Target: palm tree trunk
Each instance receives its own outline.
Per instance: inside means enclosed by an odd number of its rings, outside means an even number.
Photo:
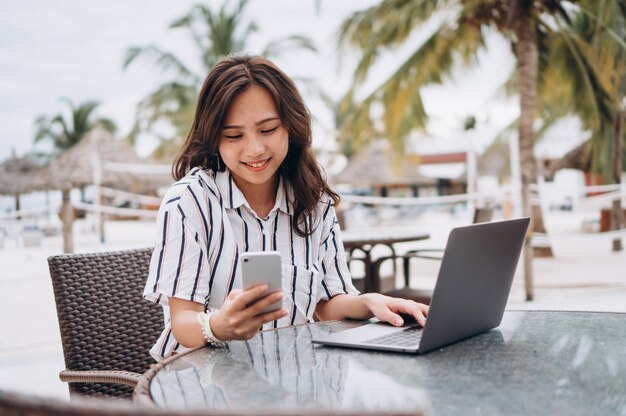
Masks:
[[[16,192],[14,196],[15,200],[15,210],[18,214],[17,213],[16,219],[19,220],[21,219],[21,214],[20,216],[19,212],[21,208],[20,193],[18,192]]]
[[[622,120],[625,115],[623,111],[618,111],[616,117],[614,125],[614,147],[613,170],[612,174],[614,182],[619,185],[621,183],[622,161]],[[621,205],[621,197],[614,200],[612,206],[612,213],[611,230],[620,230],[623,226],[624,214]],[[621,238],[617,238],[613,240],[612,246],[614,253],[623,250]]]
[[[520,4],[520,12],[515,27],[515,31],[517,38],[517,45],[516,52],[517,56],[520,91],[519,149],[521,170],[522,202],[522,215],[531,217],[531,204],[530,183],[536,183],[536,163],[533,150],[534,146],[533,125],[536,106],[537,72],[537,59],[535,47],[535,39],[533,22],[531,15],[530,6],[522,7]],[[527,301],[533,300],[534,296],[533,275],[532,265],[533,261],[533,249],[531,244],[532,232],[528,232],[526,236],[523,252],[524,274],[524,279]]]

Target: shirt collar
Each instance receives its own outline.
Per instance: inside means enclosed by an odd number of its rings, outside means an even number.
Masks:
[[[219,191],[223,198],[226,208],[233,209],[237,209],[243,205],[251,210],[249,205],[243,194],[236,184],[229,170],[227,168],[225,171],[215,173],[215,181]],[[288,194],[291,195],[289,191],[284,184],[283,178],[279,176],[279,183],[275,203],[270,213],[278,209],[287,214],[292,216],[293,210],[290,204],[288,202]]]

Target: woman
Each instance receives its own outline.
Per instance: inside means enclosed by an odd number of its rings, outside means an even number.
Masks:
[[[208,75],[200,92],[193,125],[173,168],[176,181],[164,198],[158,215],[158,235],[144,294],[145,299],[163,304],[166,327],[150,353],[158,359],[184,349],[222,341],[252,338],[259,330],[328,319],[367,319],[373,316],[397,326],[404,324],[400,313],[410,315],[423,325],[429,307],[407,300],[392,298],[377,294],[358,294],[351,281],[334,209],[339,199],[325,181],[311,149],[311,117],[292,80],[266,58],[255,56],[229,56],[218,63]],[[243,291],[238,260],[240,252],[274,250],[281,252],[283,292],[267,294],[267,284]],[[282,298],[284,308],[263,314],[258,312]]]

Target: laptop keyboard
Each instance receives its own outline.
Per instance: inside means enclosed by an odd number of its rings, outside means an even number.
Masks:
[[[380,345],[390,345],[403,347],[414,346],[418,344],[422,334],[422,327],[414,326],[400,331],[385,335],[373,338],[363,341],[364,343]]]

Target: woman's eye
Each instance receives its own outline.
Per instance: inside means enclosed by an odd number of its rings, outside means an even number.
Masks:
[[[241,135],[224,135],[225,138],[230,139],[239,139],[243,136]]]
[[[261,131],[262,134],[268,134],[273,132],[277,130],[278,126],[275,127],[270,129],[262,130]]]

